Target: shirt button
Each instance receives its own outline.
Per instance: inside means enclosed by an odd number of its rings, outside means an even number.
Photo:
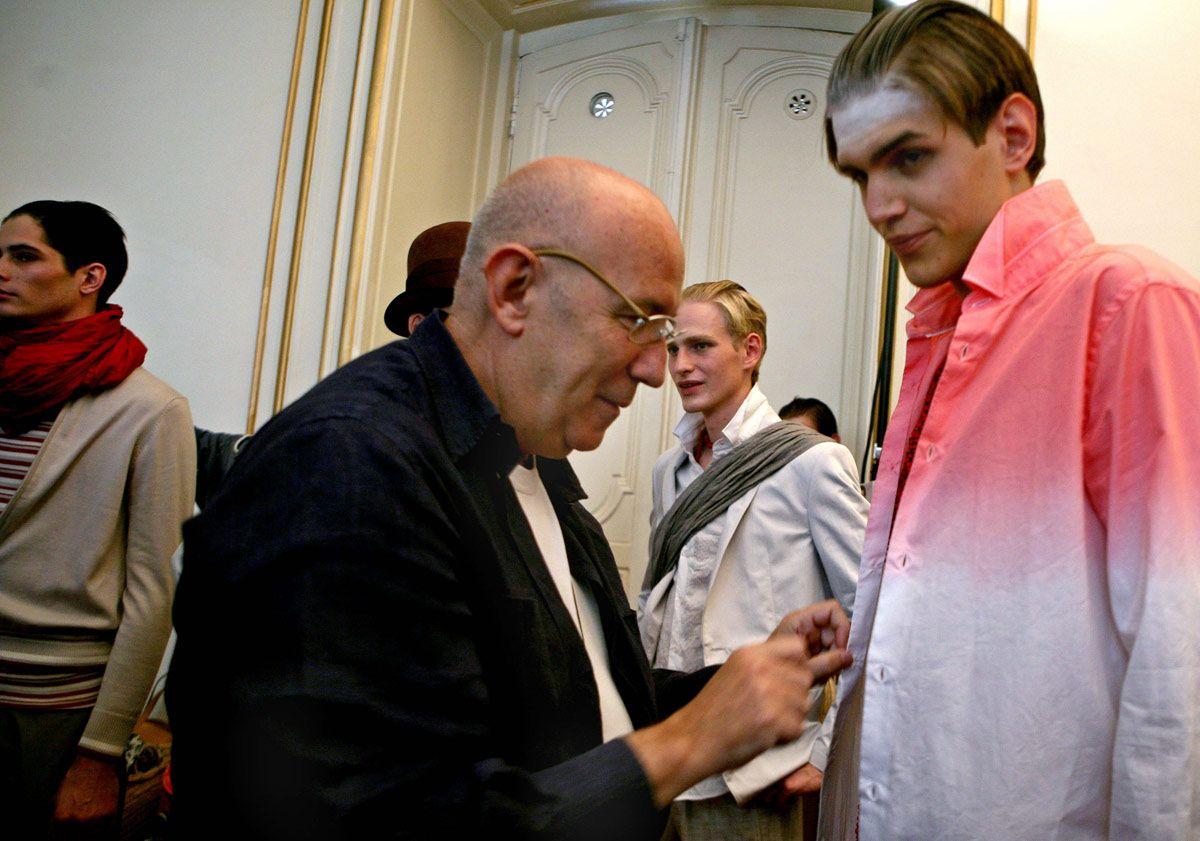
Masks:
[[[964,343],[961,348],[960,353],[960,359],[964,360],[968,357],[969,353],[969,345]]]
[[[937,452],[936,445],[930,444],[927,449],[927,460],[931,461],[935,459]]]
[[[872,782],[869,782],[864,785],[862,789],[864,798],[870,801],[876,801],[879,796],[879,789],[878,785]]]
[[[891,674],[885,666],[879,666],[876,671],[876,677],[880,683],[886,683]]]
[[[909,559],[907,553],[900,555],[896,562],[897,567],[902,569],[906,567]]]

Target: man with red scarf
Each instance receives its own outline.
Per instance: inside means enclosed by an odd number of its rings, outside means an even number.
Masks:
[[[0,814],[15,838],[46,837],[56,801],[59,820],[89,820],[115,814],[125,745],[157,670],[168,637],[174,581],[170,560],[180,541],[181,523],[192,513],[196,448],[186,399],[140,367],[147,349],[121,322],[122,308],[107,303],[128,265],[122,229],[105,209],[85,202],[36,201],[16,209],[0,225]]]

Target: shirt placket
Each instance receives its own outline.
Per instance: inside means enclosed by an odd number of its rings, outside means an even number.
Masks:
[[[979,311],[988,299],[970,296],[963,302],[963,313],[952,328],[927,336],[929,343],[919,386],[906,396],[913,402],[910,415],[913,419],[905,444],[914,438],[913,457],[904,493],[909,495],[909,505],[904,506],[899,494],[893,501],[892,526],[885,550],[878,562],[879,591],[872,632],[871,656],[862,676],[867,697],[863,714],[863,742],[859,792],[862,825],[873,829],[862,837],[880,837],[889,820],[885,806],[889,801],[888,779],[894,765],[892,752],[899,737],[887,731],[888,722],[894,720],[901,676],[897,664],[897,653],[889,650],[888,640],[896,637],[887,629],[888,619],[897,609],[892,602],[902,599],[899,582],[920,572],[920,559],[913,554],[905,538],[914,494],[946,455],[943,441],[954,411],[948,405],[963,386],[963,378],[970,378],[987,343],[987,317]],[[897,473],[897,492],[903,463],[903,454],[890,467]],[[920,415],[927,400],[929,405],[923,419]],[[890,589],[883,586],[884,580],[893,582]]]

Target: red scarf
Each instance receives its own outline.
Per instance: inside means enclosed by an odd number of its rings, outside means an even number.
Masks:
[[[71,399],[82,394],[103,391],[117,385],[143,363],[147,349],[135,335],[121,324],[122,308],[108,304],[94,315],[70,321],[12,329],[0,325],[0,427],[11,433],[24,431]]]

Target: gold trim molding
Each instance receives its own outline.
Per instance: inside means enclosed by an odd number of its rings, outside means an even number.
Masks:
[[[274,393],[273,412],[281,411],[284,403],[296,302],[313,165],[316,148],[316,137],[319,126],[321,103],[331,35],[335,0],[325,0],[323,10],[306,136],[289,271]]]
[[[298,88],[307,31],[307,22],[310,0],[302,0],[300,10],[284,119],[271,219],[269,229],[261,296],[246,427],[247,435],[255,431],[265,351],[265,343],[283,198]]]
[[[348,261],[348,269],[337,358],[339,366],[350,360],[353,354],[358,320],[359,301],[364,265],[367,230],[369,225],[368,215],[372,205],[375,187],[374,172],[379,143],[383,96],[386,83],[386,74],[397,0],[381,0],[379,12],[368,97]]]
[[[1036,24],[1037,18],[1038,0],[1028,0],[1029,5],[1028,9],[1026,25],[1026,49],[1032,61],[1034,54],[1037,26]]]
[[[322,379],[328,372],[326,365],[333,326],[332,321],[334,295],[344,248],[343,227],[347,201],[347,193],[353,161],[353,140],[360,110],[360,92],[362,85],[364,59],[368,47],[369,21],[369,0],[363,0],[363,4],[355,60],[355,67],[350,96],[350,103],[339,183],[338,199],[334,227],[334,238],[331,254],[318,367],[318,379]]]

